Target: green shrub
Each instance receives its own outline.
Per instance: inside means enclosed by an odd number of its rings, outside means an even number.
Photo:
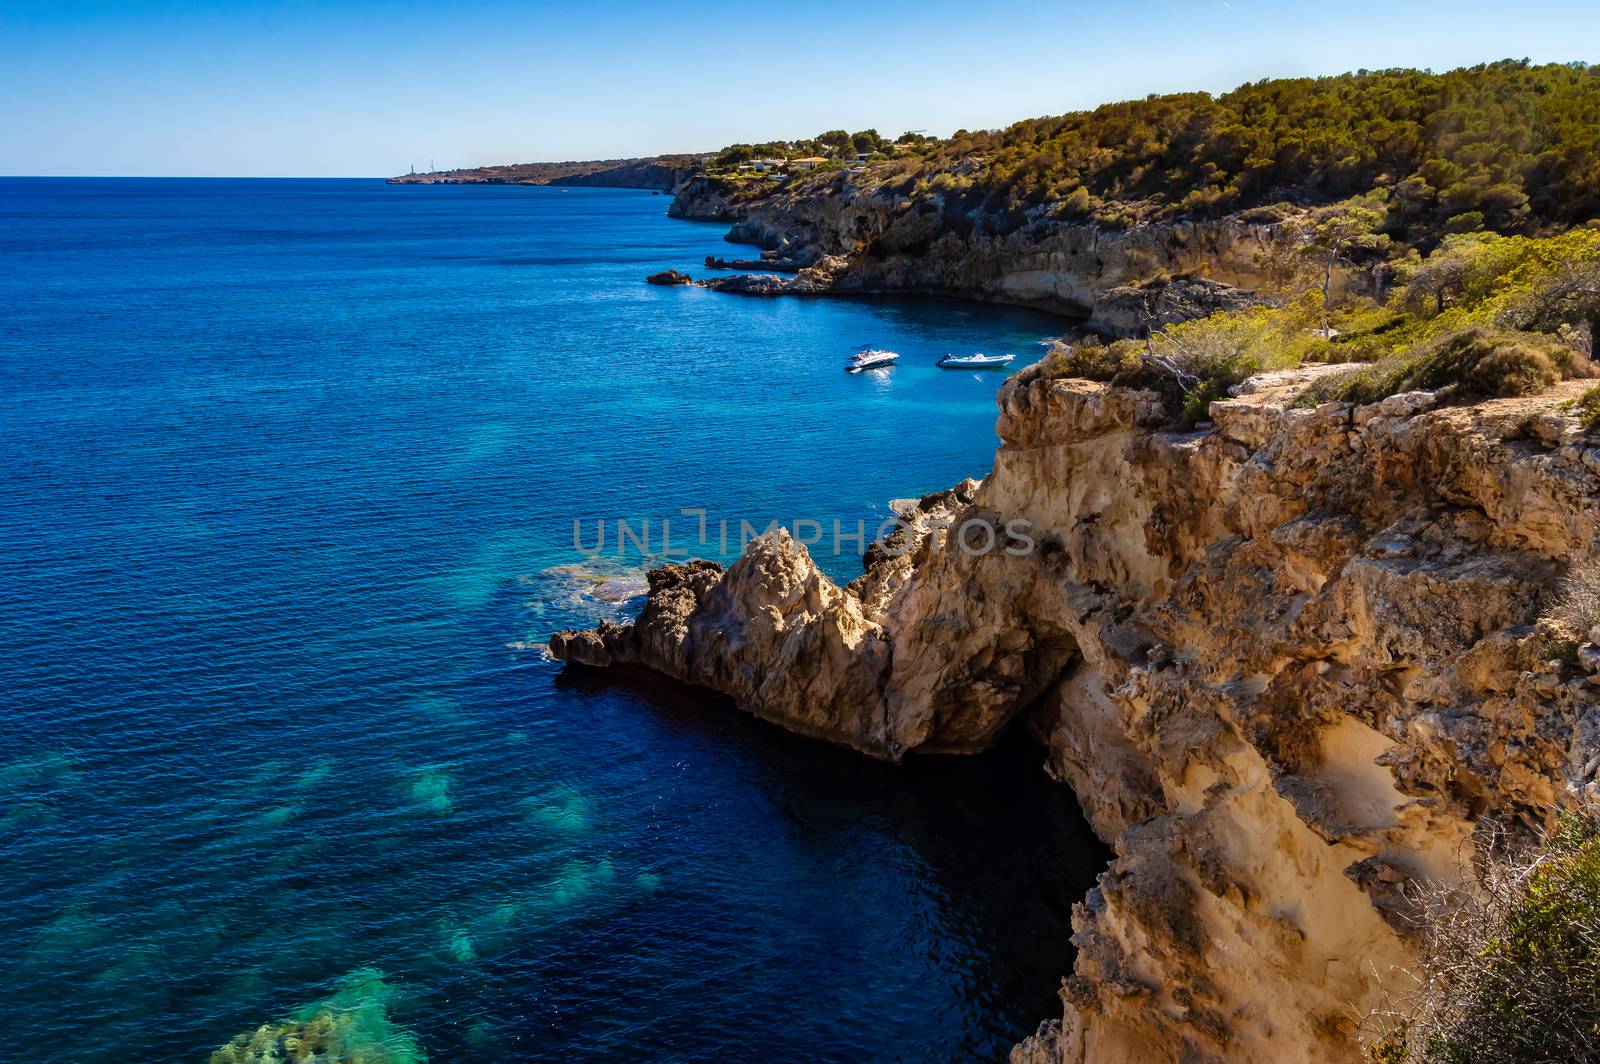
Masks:
[[[1072,343],[1056,342],[1038,366],[1038,372],[1049,378],[1073,378],[1104,382],[1132,383],[1140,368],[1138,346],[1125,342],[1105,344],[1097,337],[1092,336]]]
[[[1190,394],[1211,392],[1216,390],[1196,374],[1192,380],[1176,367],[1153,357],[1154,341],[1121,340],[1107,345],[1094,336],[1071,343],[1056,343],[1046,357],[1024,373],[1052,379],[1070,378],[1109,383],[1121,387],[1154,391],[1160,394],[1175,420],[1197,420],[1188,416],[1201,400],[1197,397],[1191,405]]]
[[[1247,209],[1237,214],[1237,220],[1244,224],[1257,225],[1271,225],[1280,223],[1295,216],[1299,212],[1299,208],[1287,202],[1278,202]]]
[[[1580,422],[1585,429],[1591,432],[1600,431],[1600,386],[1588,390],[1581,397],[1570,404],[1570,408],[1578,415]]]
[[[1475,325],[1447,334],[1417,350],[1401,352],[1354,371],[1326,376],[1312,384],[1298,399],[1303,406],[1335,400],[1369,404],[1407,390],[1439,390],[1451,396],[1505,397],[1534,394],[1562,380],[1594,375],[1588,360],[1548,336]]]
[[[1427,901],[1423,951],[1415,993],[1378,1019],[1383,1032],[1371,1050],[1372,1059],[1398,1064],[1524,1064],[1539,1062],[1600,1060],[1600,824],[1592,812],[1565,812],[1541,845],[1516,857],[1489,863],[1480,888],[1469,895],[1440,893]]]
[[[1350,402],[1361,405],[1372,403],[1407,390],[1406,382],[1410,373],[1410,364],[1399,360],[1388,360],[1320,378],[1308,387],[1296,400],[1297,405],[1309,407],[1332,401]]]
[[[1330,337],[1317,339],[1306,352],[1304,361],[1322,363],[1344,363],[1375,362],[1391,354],[1398,348],[1411,345],[1427,330],[1412,314],[1381,307],[1358,307],[1345,308],[1336,320],[1337,334]]]
[[[1549,662],[1561,662],[1572,665],[1577,665],[1579,661],[1579,651],[1582,645],[1577,639],[1552,637],[1543,640],[1541,644],[1541,652],[1542,660]]]

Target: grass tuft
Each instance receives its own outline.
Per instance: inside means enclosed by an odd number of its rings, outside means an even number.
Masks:
[[[1572,566],[1563,582],[1547,615],[1548,619],[1564,626],[1579,637],[1586,637],[1589,631],[1600,624],[1600,559]]]

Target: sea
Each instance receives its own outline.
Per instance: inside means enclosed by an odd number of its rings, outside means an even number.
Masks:
[[[315,1026],[328,1061],[993,1061],[1060,1008],[1057,990],[1071,966],[1070,912],[1106,861],[1069,792],[1042,773],[1043,750],[1018,733],[984,756],[915,758],[899,767],[779,732],[714,695],[649,675],[564,668],[543,651],[551,631],[631,615],[649,566],[693,555],[727,560],[770,522],[797,528],[830,575],[849,580],[891,501],[941,489],[991,468],[999,374],[935,368],[942,353],[1014,352],[1023,366],[1062,323],[1026,311],[929,299],[764,299],[643,283],[659,269],[703,274],[705,256],[755,253],[723,242],[725,226],[668,219],[668,197],[638,190],[389,185],[380,180],[0,179],[0,1061],[196,1062],[267,1023]],[[842,362],[864,344],[900,351],[896,369],[850,376]]]

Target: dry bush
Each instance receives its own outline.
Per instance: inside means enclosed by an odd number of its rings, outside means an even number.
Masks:
[[[1455,387],[1468,394],[1488,396],[1511,396],[1532,394],[1549,387],[1565,376],[1580,371],[1571,352],[1530,336],[1503,333],[1479,326],[1445,338],[1414,372],[1412,380],[1417,387],[1433,389]]]
[[[1592,628],[1600,624],[1600,558],[1573,566],[1568,572],[1547,615],[1549,619],[1565,625],[1580,637],[1585,637]]]

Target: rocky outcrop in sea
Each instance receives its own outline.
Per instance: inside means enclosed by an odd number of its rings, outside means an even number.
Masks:
[[[986,478],[917,502],[891,541],[868,552],[865,574],[842,588],[821,573],[802,545],[780,530],[758,540],[728,569],[700,561],[654,571],[645,605],[634,622],[556,634],[551,653],[589,666],[640,665],[732,696],[743,709],[788,728],[888,759],[987,748],[1005,728],[1025,725],[1048,744],[1045,770],[1069,786],[1116,857],[1074,912],[1075,967],[1062,989],[1062,1011],[1012,1054],[1014,1062],[1359,1061],[1359,1018],[1402,987],[1417,950],[1409,885],[1462,882],[1473,847],[1490,831],[1534,832],[1566,794],[1596,787],[1600,650],[1545,615],[1563,574],[1600,558],[1600,446],[1563,407],[1581,383],[1529,398],[1441,406],[1431,393],[1405,393],[1370,406],[1294,404],[1318,367],[1257,377],[1212,409],[1208,428],[1174,432],[1157,395],[1023,371],[1001,390],[996,465]]]
[[[783,273],[798,273],[806,264],[789,259],[785,259],[774,256],[757,259],[730,259],[714,256],[707,256],[704,263],[707,268],[724,270],[769,271]]]
[[[209,1064],[330,1064],[334,1062],[362,1062],[366,1064],[426,1064],[427,1058],[414,1033],[392,1021],[387,1011],[396,991],[377,970],[364,969],[348,975],[330,997],[279,1022],[263,1024],[252,1031],[241,1033],[211,1054]]]

